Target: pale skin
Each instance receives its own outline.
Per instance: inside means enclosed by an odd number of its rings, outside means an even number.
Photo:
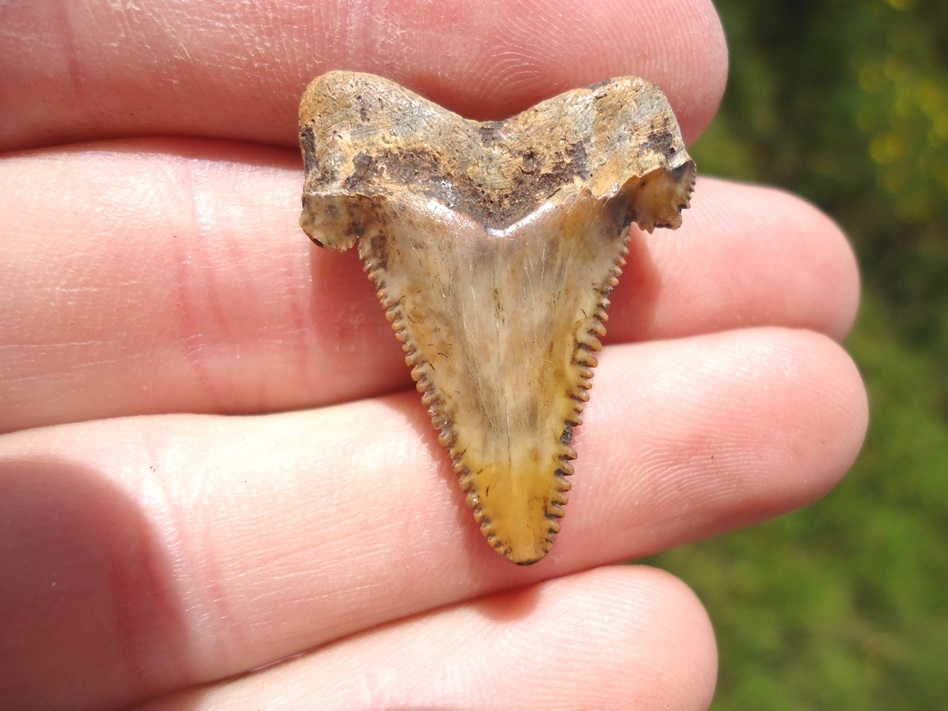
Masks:
[[[764,520],[813,502],[836,485],[857,455],[868,419],[864,386],[840,343],[853,323],[860,289],[854,256],[838,226],[810,205],[781,191],[701,177],[680,231],[633,235],[628,267],[616,292],[590,404],[572,445],[580,452],[562,533],[547,560],[524,570],[492,552],[477,531],[356,254],[328,254],[311,244],[297,226],[302,170],[295,138],[298,96],[310,78],[332,67],[381,73],[472,118],[499,118],[565,89],[624,74],[642,75],[664,87],[690,144],[707,128],[723,92],[728,58],[717,18],[708,2],[648,0],[550,3],[448,1],[432,6],[405,2],[252,8],[225,3],[73,4],[40,1],[6,8],[0,46],[0,305],[0,697],[16,708],[362,709],[706,708],[714,691],[717,658],[709,617],[684,583],[656,569],[614,564]]]

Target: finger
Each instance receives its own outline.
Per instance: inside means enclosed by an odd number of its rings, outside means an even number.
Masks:
[[[0,213],[9,216],[0,230],[3,259],[0,379],[0,431],[67,421],[156,412],[263,412],[340,402],[409,387],[410,381],[399,346],[354,253],[331,254],[314,247],[298,228],[300,180],[295,155],[267,149],[229,149],[219,144],[143,143],[16,157],[0,161]],[[721,329],[774,325],[808,328],[841,338],[851,324],[858,299],[858,274],[851,250],[838,228],[814,208],[780,191],[702,179],[682,229],[634,236],[624,275],[613,295],[608,329],[611,342],[687,336]]]
[[[853,462],[866,428],[866,397],[853,363],[835,342],[803,330],[757,329],[605,349],[595,381],[593,397],[574,440],[579,457],[561,534],[548,559],[527,569],[510,565],[491,550],[477,530],[451,467],[414,393],[311,411],[257,418],[145,417],[26,431],[0,437],[0,521],[4,555],[0,606],[16,621],[6,639],[13,658],[0,659],[11,679],[30,679],[23,664],[43,675],[21,689],[85,688],[90,697],[121,689],[127,699],[231,675],[385,622],[498,590],[638,556],[778,515],[819,498],[834,485]]]
[[[797,197],[772,188],[720,180],[701,180],[682,228],[672,233],[665,231],[650,236],[634,235],[620,282],[612,294],[608,326],[610,342],[686,336],[728,329],[770,325],[806,328],[842,341],[853,326],[858,308],[860,290],[858,265],[851,246],[839,228],[823,213]]]
[[[303,698],[322,709],[414,708],[495,709],[703,709],[709,706],[715,685],[716,653],[711,626],[698,600],[683,584],[660,571],[639,566],[595,570],[435,612],[369,632],[246,677],[166,697],[138,708],[150,711],[196,707],[204,709],[263,708],[298,709]]]
[[[296,112],[303,89],[312,78],[328,70],[341,67],[383,74],[473,118],[505,117],[559,91],[626,74],[642,75],[664,87],[678,112],[687,139],[692,141],[711,120],[724,89],[727,54],[720,23],[710,2],[691,0],[670,5],[659,0],[592,0],[568,2],[445,0],[436,4],[412,0],[379,4],[346,2],[250,4],[235,13],[230,3],[151,2],[147,11],[117,3],[85,3],[79,8],[45,0],[6,8],[0,46],[5,80],[0,109],[0,150],[117,136],[185,134],[289,145],[297,143]]]

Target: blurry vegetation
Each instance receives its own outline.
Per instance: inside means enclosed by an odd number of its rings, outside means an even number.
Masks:
[[[781,185],[808,198],[834,217],[852,238],[863,270],[864,293],[859,322],[847,345],[867,379],[872,421],[866,446],[852,473],[835,492],[816,505],[767,524],[656,556],[651,562],[677,573],[694,587],[709,608],[721,647],[721,675],[714,710],[879,709],[948,709],[948,3],[938,0],[721,1],[718,5],[732,51],[730,85],[718,120],[692,151],[703,173]]]

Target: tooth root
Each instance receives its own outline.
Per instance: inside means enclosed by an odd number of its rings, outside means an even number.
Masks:
[[[677,226],[694,184],[694,166],[684,149],[676,123],[660,90],[640,79],[621,79],[554,98],[505,122],[480,124],[464,120],[385,80],[367,75],[333,72],[312,82],[301,103],[301,144],[307,169],[301,225],[319,245],[344,250],[357,240],[366,271],[406,352],[406,360],[444,447],[448,449],[474,517],[491,546],[514,563],[531,564],[546,556],[558,531],[573,468],[572,428],[580,424],[605,328],[607,301],[625,260],[631,218],[649,231],[656,226]]]

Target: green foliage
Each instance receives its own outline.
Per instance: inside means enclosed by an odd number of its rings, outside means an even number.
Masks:
[[[849,478],[820,504],[761,526],[668,552],[650,561],[682,576],[703,597],[714,621],[721,650],[721,676],[714,709],[948,709],[948,380],[948,152],[948,4],[935,0],[853,0],[743,3],[727,0],[718,3],[731,48],[731,83],[719,118],[693,152],[703,172],[782,185],[813,200],[841,223],[853,240],[864,272],[865,294],[859,322],[847,345],[863,371],[870,393],[871,427],[864,451]]]

